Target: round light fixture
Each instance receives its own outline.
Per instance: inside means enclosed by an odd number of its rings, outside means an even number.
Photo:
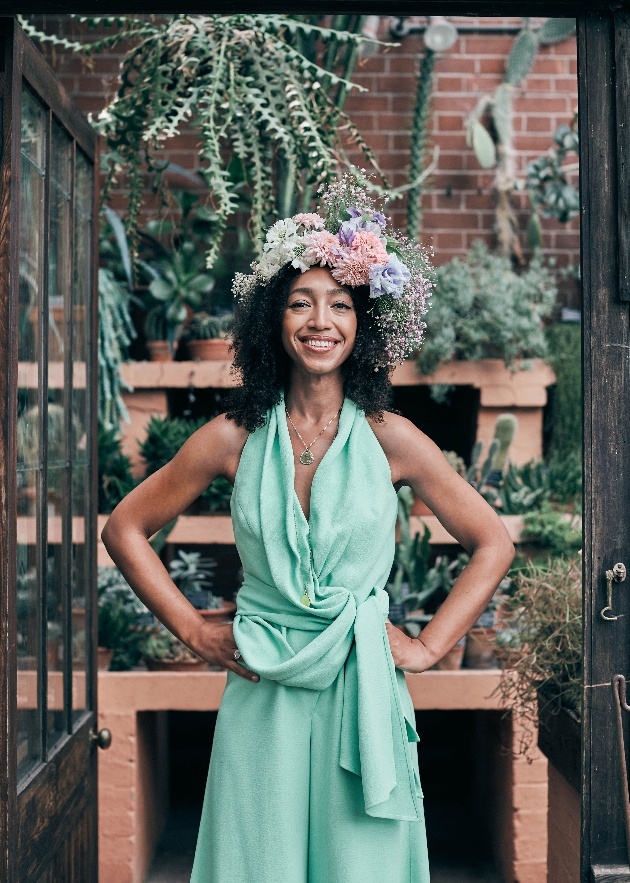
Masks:
[[[457,31],[453,24],[446,18],[442,16],[429,16],[429,24],[424,34],[424,40],[426,47],[435,52],[443,52],[448,50],[453,46],[457,39]]]

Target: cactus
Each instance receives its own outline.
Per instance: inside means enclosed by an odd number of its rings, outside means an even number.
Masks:
[[[147,340],[168,340],[169,325],[164,307],[160,305],[149,310],[145,318],[143,327],[145,336]]]
[[[205,312],[200,312],[193,315],[187,324],[183,337],[187,340],[201,340],[214,339],[225,337],[233,320],[232,314],[227,314],[223,316],[212,316]]]
[[[498,416],[495,423],[494,434],[494,438],[498,441],[499,445],[493,461],[493,469],[498,470],[502,472],[505,466],[508,452],[518,426],[518,420],[513,414],[505,413]]]
[[[469,484],[479,492],[486,483],[489,475],[493,467],[494,459],[499,448],[499,442],[495,437],[489,446],[486,458],[481,466],[478,465],[482,450],[482,442],[478,441],[475,443],[471,457],[471,463],[466,474],[466,478]]]

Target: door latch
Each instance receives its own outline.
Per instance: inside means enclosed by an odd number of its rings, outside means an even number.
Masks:
[[[607,605],[600,612],[601,618],[608,621],[613,621],[618,619],[620,615],[615,615],[612,610],[612,598],[613,582],[619,583],[625,581],[627,575],[626,566],[622,563],[618,561],[611,570],[606,570],[607,590]]]

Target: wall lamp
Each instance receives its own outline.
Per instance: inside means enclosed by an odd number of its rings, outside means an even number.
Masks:
[[[427,25],[419,25],[411,24],[408,17],[394,17],[390,29],[390,33],[393,38],[400,39],[413,33],[422,33],[425,45],[434,52],[444,52],[450,49],[455,43],[458,37],[458,32],[454,25],[444,16],[427,16]]]

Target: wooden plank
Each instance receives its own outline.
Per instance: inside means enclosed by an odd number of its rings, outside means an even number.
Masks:
[[[620,13],[615,16],[615,62],[617,126],[617,158],[619,246],[618,250],[619,270],[619,297],[622,302],[630,302],[630,123],[627,110],[630,105],[630,14]]]
[[[581,883],[591,882],[593,865],[625,865],[627,858],[610,684],[613,673],[630,673],[630,592],[619,590],[614,596],[621,619],[606,623],[599,615],[606,602],[605,570],[622,560],[630,565],[630,429],[627,413],[630,403],[630,335],[628,307],[617,299],[618,275],[616,125],[628,123],[630,107],[620,108],[621,118],[616,117],[614,33],[612,16],[600,17],[590,15],[578,20],[578,77],[582,214],[583,355],[584,375],[584,540],[583,553],[584,595],[584,691],[582,776],[583,803]]]

